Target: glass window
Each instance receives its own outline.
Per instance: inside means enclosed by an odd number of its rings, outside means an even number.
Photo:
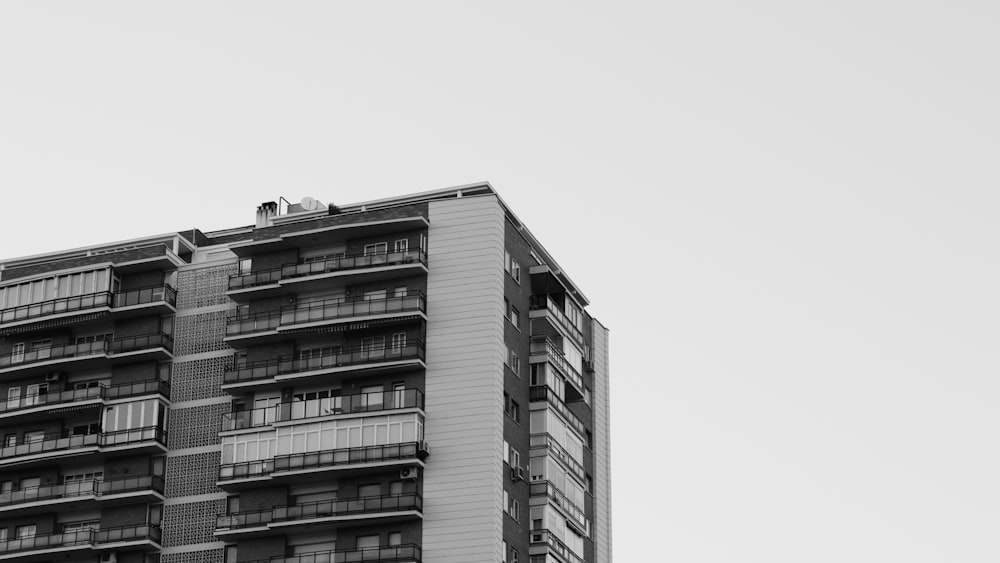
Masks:
[[[387,242],[380,242],[382,243],[369,244],[364,246],[364,255],[385,254],[387,253]]]
[[[379,537],[378,533],[373,535],[357,536],[356,541],[356,548],[359,549],[379,548]]]
[[[36,524],[29,524],[16,527],[16,539],[20,540],[33,538],[36,534]]]
[[[401,532],[390,532],[388,535],[388,546],[397,546],[402,544],[402,536]]]
[[[400,239],[395,241],[394,246],[394,252],[406,252],[408,249],[408,239]]]

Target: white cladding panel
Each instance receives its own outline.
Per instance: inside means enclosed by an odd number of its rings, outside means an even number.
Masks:
[[[593,337],[594,386],[592,398],[594,413],[594,521],[593,535],[595,554],[595,563],[612,563],[610,444],[609,357],[609,335],[607,329],[594,319],[591,324]]]
[[[427,291],[428,317],[426,344],[425,436],[431,450],[424,476],[423,560],[438,563],[494,563],[500,559],[502,532],[502,463],[503,413],[502,409],[504,344],[503,337],[503,266],[505,217],[496,197],[482,196],[429,202],[428,260],[430,266]]]

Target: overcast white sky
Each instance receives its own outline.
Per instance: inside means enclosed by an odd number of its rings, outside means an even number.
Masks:
[[[195,227],[211,230],[253,223],[256,204],[281,197],[348,203],[488,179],[592,299],[591,312],[612,329],[614,549],[616,560],[696,563],[995,562],[1000,559],[1000,471],[997,348],[1000,276],[997,255],[1000,19],[996,2],[764,2],[394,2],[360,3],[303,2],[4,2],[0,7],[0,259]]]

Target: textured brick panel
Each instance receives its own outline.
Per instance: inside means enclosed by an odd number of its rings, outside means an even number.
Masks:
[[[178,356],[226,349],[230,348],[223,341],[226,317],[232,313],[225,311],[217,311],[209,313],[187,316],[179,316],[175,318],[174,349],[174,354]]]
[[[224,549],[218,549],[183,553],[165,554],[161,555],[160,563],[222,563],[224,559]]]
[[[168,448],[175,449],[206,446],[220,443],[218,431],[222,414],[230,412],[231,404],[219,404],[188,408],[172,409],[170,415]]]
[[[218,388],[223,380],[223,372],[227,363],[231,362],[231,357],[223,357],[189,361],[174,362],[172,366],[171,381],[171,401],[178,402],[222,396],[227,394]]]
[[[223,266],[210,267],[193,270],[184,270],[178,274],[178,292],[177,305],[179,309],[188,309],[229,303],[229,298],[224,294],[227,288],[229,276],[237,273],[237,264],[232,264]]]
[[[209,501],[178,505],[165,505],[163,513],[163,546],[167,547],[215,541],[214,532],[217,515],[225,512],[225,498],[213,501]]]
[[[168,457],[165,487],[165,495],[171,498],[185,496],[216,493],[221,491],[214,485],[218,477],[220,453],[216,452],[204,453],[184,456]]]

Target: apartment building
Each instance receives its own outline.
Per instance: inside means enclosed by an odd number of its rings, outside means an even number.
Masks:
[[[260,204],[252,225],[211,232],[192,230],[14,259],[0,264],[0,561],[136,563],[316,563],[361,561],[403,563],[611,563],[608,330],[588,314],[586,297],[487,182],[351,205],[328,205],[309,198]]]

